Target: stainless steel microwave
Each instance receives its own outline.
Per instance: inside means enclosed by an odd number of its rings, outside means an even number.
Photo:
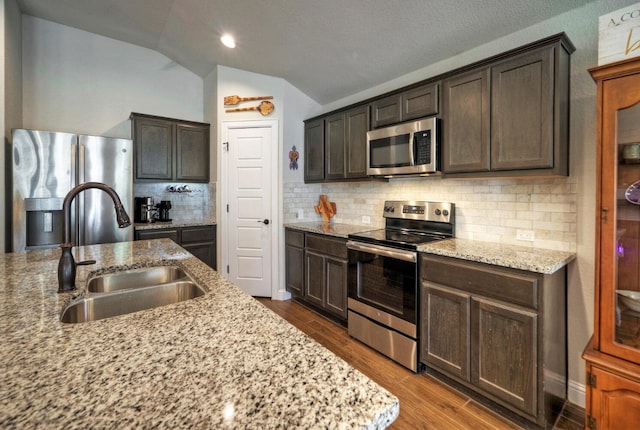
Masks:
[[[439,171],[439,121],[435,116],[425,119],[417,120],[367,132],[367,175],[373,176],[419,175],[433,173]]]

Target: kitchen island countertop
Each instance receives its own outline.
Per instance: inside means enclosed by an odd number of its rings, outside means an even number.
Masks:
[[[79,266],[76,285],[82,290],[58,294],[56,278],[59,250],[46,250],[0,255],[1,334],[0,383],[0,428],[262,428],[350,428],[381,429],[389,425],[399,414],[398,399],[258,302],[170,240],[160,239],[73,248],[77,261],[96,259],[95,266]],[[172,305],[87,323],[66,324],[59,321],[60,311],[67,302],[82,294],[87,278],[97,271],[111,271],[160,264],[176,264],[188,272],[208,291],[204,296]]]

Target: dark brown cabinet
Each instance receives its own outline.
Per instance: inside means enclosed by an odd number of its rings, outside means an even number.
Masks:
[[[302,297],[304,293],[303,285],[304,281],[304,233],[287,229],[285,229],[285,276],[286,290],[298,296]]]
[[[563,35],[523,48],[517,53],[464,73],[451,76],[443,81],[443,174],[472,174],[476,176],[483,173],[493,175],[568,175],[568,144],[569,56],[574,48]]]
[[[566,398],[566,357],[565,274],[563,269],[551,275],[545,275],[438,256],[421,255],[421,291],[420,360],[431,371],[446,376],[525,419],[542,426],[553,423]]]
[[[165,181],[200,182],[209,182],[209,144],[210,124],[172,119],[136,113],[131,113],[132,133],[134,145],[135,172],[134,179],[138,181],[154,182]]]
[[[316,309],[326,313],[344,322],[347,317],[347,278],[348,270],[346,240],[312,233],[305,233],[290,229],[285,229],[285,243],[286,289],[299,299],[311,305]]]
[[[325,178],[325,168],[324,119],[321,118],[305,122],[305,142],[304,179],[305,183],[312,182],[322,182]]]
[[[595,267],[594,328],[593,335],[583,354],[586,364],[586,389],[587,393],[585,427],[600,429],[628,429],[637,427],[640,420],[640,315],[635,308],[637,301],[626,298],[640,292],[638,246],[640,242],[640,220],[636,187],[640,182],[640,165],[634,150],[640,137],[640,60],[636,58],[594,68],[589,71],[597,84],[597,117],[598,125],[596,179],[596,212],[597,216],[595,250],[596,254]]]
[[[341,318],[346,319],[347,315],[347,277],[348,269],[346,240],[308,233],[305,236],[305,267],[304,298],[310,303]]]
[[[349,110],[332,114],[325,117],[312,120],[305,123],[305,182],[318,182],[367,178],[366,171],[366,134],[369,129],[369,109],[367,105],[357,107]]]
[[[371,124],[373,129],[419,118],[438,114],[438,97],[439,83],[435,82],[405,91],[401,93],[374,100],[371,104]]]
[[[478,172],[489,171],[489,162],[490,122],[489,85],[490,73],[487,67],[447,79],[443,81],[443,127],[442,140],[447,143],[443,145],[443,152],[442,167],[443,171],[448,173],[465,172]]]
[[[205,225],[203,226],[181,227],[174,227],[151,229],[135,230],[135,240],[144,240],[164,238],[169,238],[214,269],[216,269],[216,225]]]

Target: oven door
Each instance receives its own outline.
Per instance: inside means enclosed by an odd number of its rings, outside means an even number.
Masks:
[[[352,241],[348,241],[349,257],[348,295],[350,306],[355,311],[367,314],[362,309],[371,308],[382,312],[373,312],[374,315],[366,315],[374,319],[378,316],[388,314],[391,320],[403,320],[415,326],[416,322],[417,278],[417,252]],[[385,321],[379,321],[386,324],[390,324]]]

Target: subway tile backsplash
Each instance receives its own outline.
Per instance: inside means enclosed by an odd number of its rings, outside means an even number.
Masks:
[[[462,180],[431,178],[392,179],[388,182],[373,182],[321,184],[284,183],[284,223],[322,220],[320,215],[315,213],[313,206],[318,204],[319,194],[326,194],[329,201],[336,203],[337,212],[331,222],[363,225],[364,229],[384,227],[382,213],[384,200],[418,200],[451,202],[456,204],[456,237],[574,252],[576,248],[576,179],[571,177],[556,178],[497,179],[483,180]],[[527,241],[518,239],[518,231],[533,231],[534,241]],[[362,221],[362,216],[370,216],[371,224],[366,226]],[[297,218],[299,210],[303,211],[304,219]]]
[[[170,212],[171,219],[178,220],[208,219],[215,216],[215,201],[216,183],[210,183],[206,184],[194,183],[185,184],[181,183],[134,183],[133,188],[135,197],[153,197],[156,204],[163,200],[167,200],[171,201],[172,208]],[[169,187],[177,188],[187,185],[191,192],[173,192],[169,191]]]

